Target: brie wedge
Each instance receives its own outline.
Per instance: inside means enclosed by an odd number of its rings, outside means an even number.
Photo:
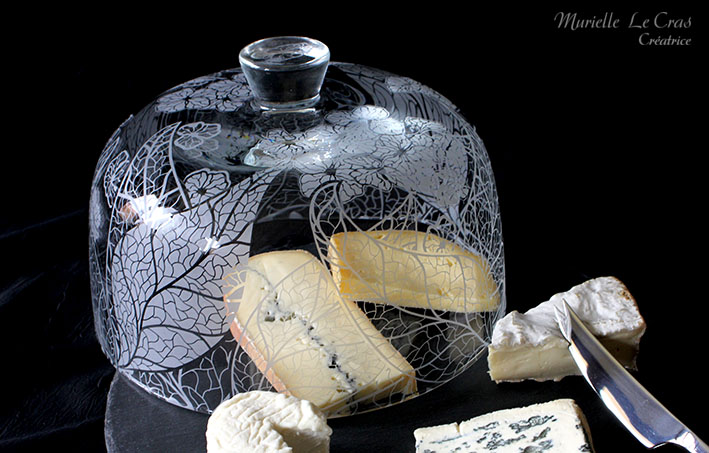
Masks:
[[[310,402],[282,394],[264,391],[253,391],[237,394],[232,398],[221,403],[209,417],[206,431],[207,453],[328,453],[332,430],[327,424],[327,420],[324,414]]]
[[[380,230],[363,232],[359,231],[338,233],[330,238],[328,257],[334,280],[343,297],[351,300],[375,302],[401,306],[460,312],[479,312],[495,310],[500,303],[499,291],[490,271],[488,263],[481,257],[453,243],[431,233],[408,230]]]
[[[646,325],[634,299],[623,283],[615,277],[601,277],[587,281],[553,297],[523,314],[513,310],[495,324],[488,352],[489,375],[496,382],[529,380],[559,380],[563,377],[580,373],[568,349],[568,343],[563,337],[557,323],[554,308],[561,309],[564,299],[590,330],[619,362],[628,368],[634,369],[640,340],[646,329]]]
[[[589,430],[584,414],[572,399],[561,399],[555,401],[518,408],[506,409],[479,416],[464,422],[416,429],[414,433],[416,453],[476,453],[483,452],[506,453],[535,452],[556,453],[593,452]]]
[[[275,389],[312,402],[330,417],[350,413],[357,405],[372,403],[385,398],[400,400],[416,393],[415,371],[407,361],[374,326],[354,302],[342,298],[327,269],[316,257],[305,251],[293,250],[266,253],[250,257],[245,269],[238,270],[226,278],[230,289],[224,296],[228,306],[236,307],[231,328],[234,337]]]

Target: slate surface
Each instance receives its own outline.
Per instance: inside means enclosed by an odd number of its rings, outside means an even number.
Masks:
[[[355,453],[365,451],[381,452],[416,453],[413,432],[416,428],[463,421],[492,411],[550,401],[559,398],[572,398],[577,402],[588,419],[591,427],[591,437],[597,452],[636,451],[644,450],[610,413],[581,377],[567,377],[558,382],[537,383],[533,382],[495,384],[488,378],[486,361],[485,356],[465,372],[450,382],[426,394],[399,405],[355,416],[331,419],[327,422],[333,430],[331,441],[331,453]],[[109,453],[130,453],[178,451],[188,453],[206,452],[205,434],[208,416],[179,408],[145,393],[120,374],[116,374],[110,388],[106,412],[106,443]],[[663,448],[667,453],[684,451],[671,445]],[[696,422],[695,428],[702,429]]]

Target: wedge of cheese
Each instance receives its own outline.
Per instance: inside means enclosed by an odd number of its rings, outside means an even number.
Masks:
[[[268,391],[252,391],[237,394],[219,405],[209,417],[206,431],[207,453],[328,453],[332,429],[328,426],[326,416],[309,401],[299,399],[295,397]]]
[[[600,341],[624,366],[634,369],[640,340],[646,329],[646,325],[634,299],[623,283],[615,277],[601,277],[587,281],[553,297],[523,314],[515,311],[509,313],[495,324],[490,345],[488,347],[488,361],[489,373],[494,382],[530,380],[559,380],[563,377],[580,373],[568,349],[568,343],[563,337],[557,323],[554,308],[561,308],[564,299]]]
[[[246,268],[238,270],[227,279],[230,289],[224,294],[228,306],[236,307],[231,328],[233,335],[276,390],[310,401],[331,417],[349,413],[359,405],[386,399],[402,399],[417,392],[415,371],[407,361],[373,325],[355,303],[341,297],[328,270],[318,259],[308,252],[296,250],[271,252],[250,257]]]
[[[550,402],[492,412],[463,422],[417,429],[414,433],[416,453],[479,453],[483,452],[506,453],[535,452],[553,453],[592,452],[593,448],[586,418],[576,403],[570,399],[558,399]]]
[[[337,233],[331,237],[328,254],[332,274],[338,288],[344,297],[351,300],[367,301],[401,306],[469,313],[495,310],[500,303],[499,291],[490,271],[488,263],[481,257],[451,242],[431,233],[408,230],[382,230],[378,231],[360,231]]]

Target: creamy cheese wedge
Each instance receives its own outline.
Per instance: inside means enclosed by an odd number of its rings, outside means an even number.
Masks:
[[[556,321],[555,307],[561,309],[564,299],[591,331],[600,341],[625,367],[634,369],[640,340],[646,329],[646,325],[634,299],[624,284],[615,277],[601,277],[587,281],[553,297],[523,314],[515,311],[509,313],[495,324],[490,345],[488,347],[488,364],[490,377],[497,382],[531,380],[559,380],[566,376],[580,374]]]
[[[328,453],[332,430],[328,425],[326,416],[311,402],[283,394],[265,391],[252,391],[238,394],[220,404],[209,417],[206,431],[207,453]]]
[[[584,414],[572,399],[560,399],[544,403],[518,408],[506,409],[479,416],[464,422],[416,429],[414,432],[416,453],[477,453],[484,452],[507,453],[534,452],[554,453],[593,452],[590,434]]]
[[[401,399],[416,393],[415,371],[407,361],[373,325],[355,303],[341,297],[327,268],[314,256],[306,251],[293,250],[266,253],[250,257],[247,266],[227,277],[228,292],[224,295],[228,306],[235,307],[231,330],[235,338],[276,390],[310,401],[330,416],[345,415],[360,404],[369,404],[384,398]]]
[[[500,302],[499,291],[490,271],[489,264],[480,256],[434,234],[410,230],[379,230],[336,233],[330,238],[328,257],[334,280],[343,297],[351,300],[375,302],[401,306],[460,312],[479,312],[495,310]]]

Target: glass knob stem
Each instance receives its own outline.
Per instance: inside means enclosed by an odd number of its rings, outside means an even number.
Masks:
[[[268,38],[254,42],[243,48],[239,55],[239,60],[257,105],[264,110],[295,110],[313,107],[318,102],[319,94],[329,62],[330,54],[328,47],[316,40],[304,37],[285,36]]]

